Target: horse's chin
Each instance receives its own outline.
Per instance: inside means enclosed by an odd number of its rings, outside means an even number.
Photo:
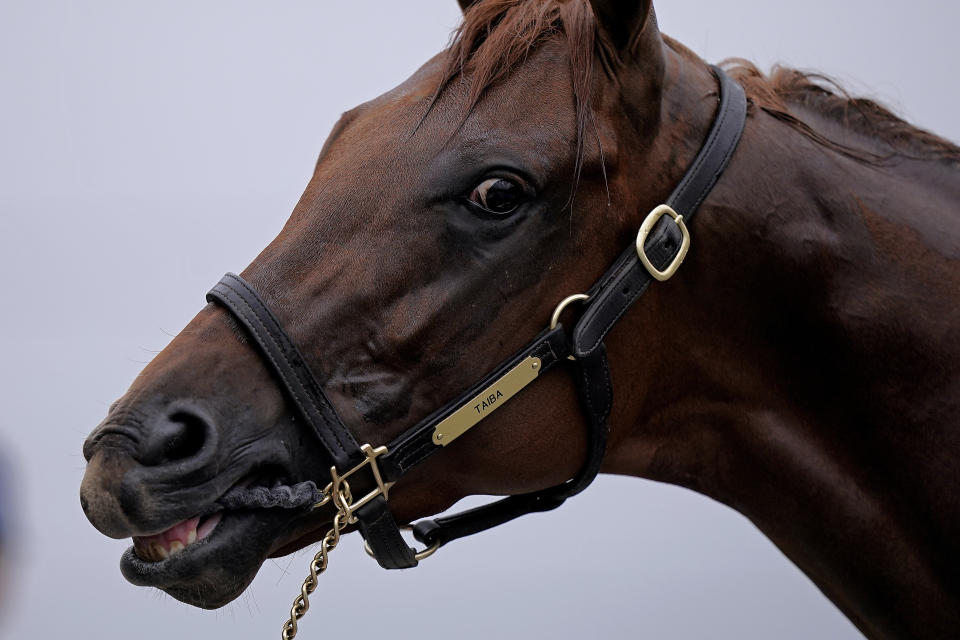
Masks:
[[[282,539],[284,530],[293,525],[290,515],[280,510],[246,510],[223,512],[222,517],[210,534],[161,559],[154,556],[144,560],[143,550],[130,546],[121,557],[121,572],[128,581],[139,586],[157,587],[180,601],[200,608],[211,609],[222,607],[238,597],[252,581],[264,561],[278,547],[285,544]]]

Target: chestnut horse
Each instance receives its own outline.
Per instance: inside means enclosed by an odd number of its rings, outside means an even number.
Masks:
[[[707,495],[747,515],[868,637],[956,637],[960,628],[960,149],[899,119],[871,101],[850,98],[823,80],[780,68],[768,78],[742,62],[727,68],[750,98],[745,131],[732,161],[691,224],[691,253],[673,279],[655,285],[623,316],[606,340],[614,392],[603,471],[675,483]],[[659,32],[650,2],[481,0],[469,7],[452,44],[400,86],[344,114],[322,150],[313,175],[284,229],[241,274],[267,302],[302,352],[340,417],[360,443],[384,444],[464,390],[541,331],[559,299],[588,289],[634,239],[641,221],[672,191],[702,145],[717,108],[718,81],[704,62]],[[303,425],[248,337],[222,308],[209,304],[143,371],[86,441],[81,503],[92,524],[109,537],[136,539],[121,565],[127,578],[200,607],[220,607],[242,593],[266,558],[291,552],[319,539],[332,525],[327,509],[223,508],[217,501],[233,488],[330,482],[330,462]],[[388,500],[398,523],[438,513],[467,494],[523,494],[561,483],[579,471],[587,451],[585,426],[570,375],[558,367],[395,485]]]

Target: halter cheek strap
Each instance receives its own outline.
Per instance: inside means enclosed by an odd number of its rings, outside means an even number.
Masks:
[[[559,363],[571,364],[588,429],[587,458],[576,476],[562,484],[539,491],[509,497],[462,513],[419,522],[414,528],[414,537],[434,549],[455,539],[483,531],[527,513],[553,509],[588,486],[599,472],[607,441],[607,421],[612,405],[612,386],[603,338],[653,281],[669,279],[678,268],[690,245],[687,225],[727,165],[742,135],[748,106],[742,89],[719,68],[711,67],[720,85],[720,102],[715,121],[698,156],[665,205],[654,208],[641,226],[635,246],[630,246],[585,296],[587,306],[568,339],[562,325],[555,324],[469,389],[415,425],[385,447],[360,446],[335,411],[301,353],[256,291],[238,275],[228,274],[207,294],[207,300],[222,305],[246,330],[289,399],[331,458],[331,482],[322,505],[332,500],[348,523],[357,523],[372,554],[384,568],[415,567],[418,555],[404,542],[387,503],[389,486],[430,456],[438,452]]]

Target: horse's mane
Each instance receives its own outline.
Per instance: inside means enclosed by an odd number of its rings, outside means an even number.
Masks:
[[[568,48],[576,113],[577,156],[575,173],[578,178],[583,158],[583,136],[591,117],[590,96],[594,60],[607,66],[611,57],[598,36],[596,22],[587,0],[533,2],[522,0],[477,0],[468,8],[445,53],[441,83],[435,98],[458,78],[470,83],[466,114],[472,110],[488,88],[504,78],[527,58],[532,51],[548,40],[563,36]],[[744,88],[753,105],[795,129],[818,144],[851,158],[872,164],[879,164],[896,157],[960,162],[960,148],[948,141],[908,123],[874,100],[850,96],[838,83],[823,75],[777,66],[767,76],[746,60],[730,60],[723,65]],[[834,140],[790,110],[791,105],[824,115],[874,142],[871,148]],[[686,48],[665,36],[666,44],[679,52],[687,53]]]
[[[960,162],[960,147],[941,137],[908,123],[877,101],[867,98],[851,96],[837,81],[821,73],[802,71],[777,65],[766,76],[750,62],[742,59],[732,59],[722,65],[744,88],[755,107],[786,123],[817,143],[852,158],[873,164],[881,163],[895,157]],[[790,111],[791,106],[815,112],[831,119],[852,132],[860,134],[879,144],[879,149],[865,149],[834,141]]]

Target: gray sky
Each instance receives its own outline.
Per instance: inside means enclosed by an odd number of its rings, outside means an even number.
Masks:
[[[87,524],[76,498],[83,470],[80,443],[142,367],[202,306],[205,291],[227,270],[240,271],[280,228],[307,182],[322,141],[341,112],[396,85],[443,46],[459,15],[455,0],[404,2],[239,1],[171,2],[4,0],[0,5],[0,260],[5,300],[0,318],[0,447],[13,459],[20,527],[14,581],[0,636],[67,638],[275,638],[313,552],[267,563],[246,595],[220,612],[203,612],[123,581],[117,563],[127,542],[108,540]],[[646,637],[657,638],[857,638],[857,632],[795,567],[738,514],[691,492],[634,479],[602,478],[587,492],[554,513],[535,515],[448,547],[412,572],[382,572],[351,538],[333,555],[313,608],[302,625],[302,637],[368,637],[388,623],[393,637],[524,638]],[[877,96],[920,125],[960,141],[960,83],[956,82],[958,3],[918,0],[909,4],[863,0],[789,2],[665,0],[657,5],[661,28],[711,61],[739,55],[766,67],[777,61],[834,74],[855,92]]]

